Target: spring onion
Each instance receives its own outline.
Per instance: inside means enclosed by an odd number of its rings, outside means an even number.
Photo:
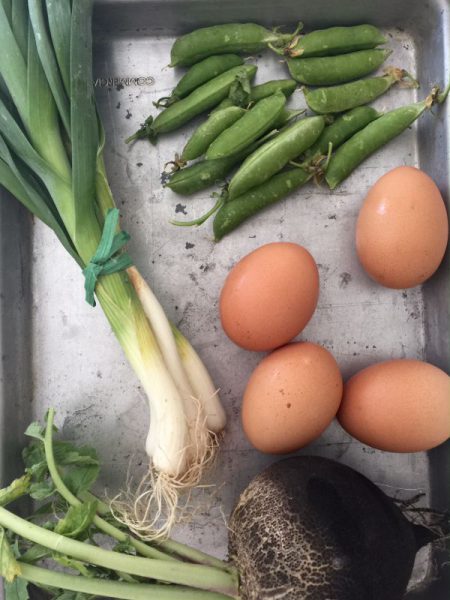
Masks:
[[[139,487],[139,503],[126,495],[114,505],[123,521],[135,525],[134,531],[147,538],[165,536],[176,519],[179,494],[199,484],[205,468],[210,464],[218,445],[217,433],[225,426],[225,416],[215,389],[200,360],[187,341],[168,321],[161,307],[135,268],[125,271],[131,262],[120,246],[127,240],[123,231],[110,238],[106,254],[102,252],[107,228],[111,234],[111,219],[117,212],[107,178],[103,157],[105,137],[96,109],[92,81],[92,40],[91,36],[92,0],[16,0],[2,0],[0,7],[0,183],[32,213],[50,227],[86,275],[88,298],[93,298],[93,291],[148,397],[151,420],[146,449],[150,459],[150,473]]]

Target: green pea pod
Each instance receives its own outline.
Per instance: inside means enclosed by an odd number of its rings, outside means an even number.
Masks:
[[[352,108],[366,104],[371,102],[383,94],[395,84],[405,78],[410,77],[404,70],[392,68],[385,76],[364,79],[340,85],[321,88],[317,88],[313,90],[304,90],[305,98],[310,109],[319,114],[326,114],[343,112]]]
[[[364,128],[367,124],[377,119],[380,115],[376,110],[369,106],[361,106],[353,109],[336,118],[334,122],[324,128],[323,132],[315,143],[307,150],[303,156],[303,160],[311,160],[318,156],[322,156],[327,155],[331,142],[333,151],[357,132]]]
[[[228,190],[230,200],[243,194],[252,188],[262,184],[283,168],[288,162],[298,156],[313,144],[321,133],[325,125],[325,119],[320,116],[303,118],[285,129],[278,135],[260,147],[245,160],[230,182]]]
[[[331,158],[327,169],[325,178],[330,188],[334,189],[345,179],[349,176],[352,171],[368,157],[404,131],[428,109],[436,103],[442,103],[447,95],[439,95],[437,89],[433,91],[424,101],[400,107],[384,114],[369,124],[343,144]]]
[[[296,189],[303,185],[311,178],[311,174],[301,168],[296,168],[276,174],[268,181],[250,190],[236,198],[225,203],[216,214],[213,224],[213,228],[215,240],[218,241],[237,227],[244,221],[266,207],[281,200]]]
[[[283,109],[277,118],[273,125],[274,129],[280,129],[287,125],[289,121],[298,116],[305,113],[305,109],[289,109],[283,108]]]
[[[280,91],[288,98],[293,93],[297,86],[296,80],[288,79],[283,79],[281,80],[274,80],[252,87],[250,94],[250,101],[255,102],[268,97]]]
[[[243,58],[234,54],[223,54],[221,55],[211,56],[192,66],[180,80],[172,92],[171,96],[159,99],[154,105],[158,107],[161,106],[166,107],[185,97],[197,88],[222,73],[232,68],[243,64]]]
[[[182,36],[176,40],[171,49],[171,61],[170,66],[189,66],[208,56],[227,53],[253,53],[262,50],[270,43],[276,45],[282,45],[292,40],[295,34],[282,34],[275,31],[271,31],[262,26],[252,23],[234,23],[201,28]]]
[[[207,188],[224,180],[226,176],[231,170],[243,158],[239,156],[232,156],[226,158],[214,160],[203,160],[192,165],[174,172],[165,186],[171,189],[175,193],[186,196]]]
[[[193,160],[203,155],[211,144],[221,133],[232,125],[241,118],[247,112],[242,107],[232,106],[210,115],[206,121],[197,128],[186,144],[180,157],[183,162]]]
[[[224,158],[212,160],[203,160],[175,172],[171,175],[169,180],[165,185],[177,193],[183,195],[189,195],[207,188],[217,183],[222,182],[235,165],[242,161],[270,138],[274,136],[270,133],[258,140],[241,152],[231,156]]]
[[[222,110],[230,107],[235,106],[235,105],[232,100],[228,97],[227,97],[216,107],[210,112],[210,115],[214,115],[213,114]]]
[[[271,129],[282,111],[286,102],[285,95],[279,92],[272,96],[259,101],[236,123],[221,133],[212,143],[209,147],[206,153],[206,159],[212,159],[223,158],[241,151],[264,134]]]
[[[231,69],[207,82],[196,89],[187,96],[165,109],[153,120],[149,118],[141,129],[125,141],[129,142],[144,137],[148,137],[153,143],[159,134],[170,132],[177,129],[188,122],[201,113],[206,111],[220,103],[227,95],[230,87],[237,75],[245,72],[249,78],[253,77],[256,73],[257,67],[253,65],[243,65]]]
[[[367,24],[347,27],[333,27],[321,30],[314,31],[308,34],[302,36],[298,36],[285,50],[285,54],[293,58],[301,56],[305,57],[328,56],[343,54],[359,50],[370,49],[386,43],[386,40],[378,28]]]
[[[298,82],[309,85],[330,85],[348,82],[365,76],[378,69],[391,53],[393,51],[386,49],[368,49],[337,56],[323,57],[301,58],[288,59],[287,63],[290,74]]]

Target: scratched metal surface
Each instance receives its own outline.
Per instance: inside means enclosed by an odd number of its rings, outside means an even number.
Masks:
[[[212,483],[197,500],[199,509],[190,524],[178,527],[177,536],[218,556],[226,556],[226,519],[241,490],[258,471],[274,459],[254,451],[243,436],[239,420],[239,408],[246,381],[262,355],[238,349],[224,336],[218,320],[217,299],[226,274],[239,258],[264,243],[277,240],[293,241],[308,247],[318,263],[321,277],[319,308],[299,339],[320,343],[332,351],[346,377],[365,366],[383,359],[403,357],[425,359],[444,367],[448,364],[446,290],[447,286],[445,266],[425,288],[402,291],[384,289],[372,282],[361,269],[354,252],[353,231],[358,210],[369,186],[388,169],[403,164],[420,166],[430,173],[448,199],[448,108],[423,116],[422,121],[364,163],[334,194],[312,184],[242,226],[216,246],[212,240],[211,223],[197,229],[177,228],[169,224],[169,218],[194,218],[211,206],[211,189],[186,199],[162,187],[160,177],[165,163],[173,158],[198,122],[160,140],[156,147],[143,142],[128,148],[123,141],[154,109],[151,101],[168,94],[181,74],[165,67],[174,35],[201,25],[232,20],[248,20],[293,26],[302,17],[308,28],[368,21],[382,26],[394,51],[388,62],[417,74],[421,82],[421,90],[394,89],[374,104],[385,110],[424,97],[431,85],[449,79],[449,64],[443,48],[449,47],[448,2],[342,2],[318,1],[309,4],[285,0],[274,8],[267,0],[246,2],[190,1],[143,2],[104,0],[97,2],[95,69],[98,102],[107,136],[106,162],[112,188],[123,218],[123,227],[132,234],[130,251],[139,269],[150,283],[169,314],[201,353],[220,391],[230,420]],[[149,420],[145,398],[100,309],[91,309],[83,300],[83,281],[79,271],[50,232],[38,223],[34,223],[8,198],[2,204],[2,244],[1,248],[3,389],[1,468],[5,479],[18,472],[21,433],[30,419],[42,418],[49,405],[57,408],[57,422],[65,437],[97,446],[103,467],[99,489],[113,495],[123,485],[130,462],[137,473],[145,467],[143,447]],[[427,454],[399,455],[379,452],[359,444],[334,423],[305,452],[332,457],[360,470],[391,495],[404,499],[423,491],[423,505],[447,506],[448,446]],[[277,58],[267,52],[254,58],[258,66],[257,83],[289,75]],[[420,554],[413,581],[424,581],[432,566],[429,553]],[[304,107],[302,93],[297,90],[289,104],[293,107]]]

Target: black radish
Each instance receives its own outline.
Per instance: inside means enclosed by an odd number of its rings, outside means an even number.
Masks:
[[[403,596],[410,578],[417,550],[434,537],[425,527],[412,524],[390,498],[364,476],[349,467],[331,460],[319,457],[302,456],[285,459],[270,466],[252,480],[238,501],[230,520],[230,558],[238,567],[241,578],[241,599],[249,600],[400,600]]]

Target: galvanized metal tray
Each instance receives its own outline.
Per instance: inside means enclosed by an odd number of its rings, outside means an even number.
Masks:
[[[253,450],[242,434],[239,416],[241,398],[247,378],[262,356],[235,347],[221,330],[217,308],[218,295],[227,272],[239,258],[265,242],[280,240],[294,241],[308,247],[318,263],[321,277],[319,307],[300,339],[318,342],[332,351],[346,377],[362,367],[382,359],[401,357],[425,359],[445,369],[449,365],[448,258],[431,281],[421,288],[404,291],[385,290],[370,280],[359,265],[353,246],[353,231],[358,210],[369,186],[388,169],[403,164],[419,166],[432,176],[448,201],[450,172],[448,157],[450,106],[435,111],[364,163],[335,193],[310,185],[252,220],[215,246],[209,223],[200,229],[180,229],[168,224],[171,217],[192,218],[211,206],[210,190],[186,200],[163,188],[159,179],[165,163],[179,150],[196,123],[162,139],[154,148],[144,141],[129,148],[124,141],[154,109],[151,102],[168,93],[181,73],[165,67],[174,37],[199,26],[234,21],[252,21],[291,28],[302,19],[308,29],[370,22],[383,28],[394,51],[389,62],[415,73],[422,84],[420,90],[392,90],[375,104],[385,110],[425,96],[431,85],[449,80],[450,8],[447,0],[314,1],[198,0],[97,0],[95,24],[95,76],[98,100],[108,139],[106,157],[110,181],[123,217],[123,227],[132,234],[130,250],[139,269],[151,284],[169,314],[202,355],[220,390],[230,420],[217,467],[211,479],[215,486],[204,489],[197,499],[199,510],[191,523],[178,527],[177,536],[218,556],[226,556],[226,519],[241,490],[262,467],[274,460]],[[3,483],[19,473],[24,428],[33,419],[42,418],[49,405],[57,408],[57,420],[64,437],[97,446],[104,466],[99,490],[112,494],[123,486],[130,460],[137,471],[145,466],[144,444],[148,419],[146,401],[100,309],[92,309],[84,302],[82,275],[50,231],[32,220],[18,204],[1,190],[0,303],[1,335],[0,474]],[[379,452],[355,442],[334,422],[318,440],[302,452],[333,457],[363,472],[393,497],[407,498],[423,491],[422,503],[443,510],[449,505],[449,444],[430,452],[405,455]],[[446,597],[448,586],[441,577],[432,589],[425,585],[434,578],[436,562],[428,550],[419,555],[411,585],[424,584],[426,591],[413,597],[434,600]],[[253,58],[259,66],[257,82],[288,76],[277,57],[267,52]],[[302,92],[294,93],[290,106],[304,106]]]

